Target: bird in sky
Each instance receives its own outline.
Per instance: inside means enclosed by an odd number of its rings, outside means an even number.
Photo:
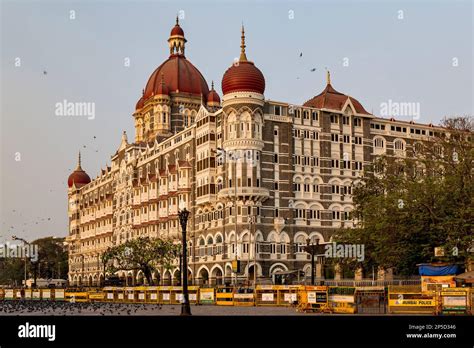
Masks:
[[[313,68],[309,71],[313,72],[316,71],[316,68]]]
[[[299,56],[301,58],[303,55],[302,51]]]

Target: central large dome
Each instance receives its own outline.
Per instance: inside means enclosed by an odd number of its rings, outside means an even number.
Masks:
[[[188,60],[182,55],[176,55],[171,55],[171,56],[154,71],[148,81],[144,93],[144,99],[148,98],[153,95],[158,94],[162,81],[170,93],[187,93],[207,97],[209,92],[209,88],[205,79],[198,69]]]
[[[170,52],[169,58],[160,65],[151,75],[148,81],[141,97],[137,103],[136,110],[143,108],[146,100],[155,95],[169,95],[173,93],[183,93],[207,99],[209,92],[209,88],[205,79],[198,69],[185,57],[185,44],[187,41],[184,36],[184,30],[180,27],[178,17],[175,25],[172,29],[168,40]]]

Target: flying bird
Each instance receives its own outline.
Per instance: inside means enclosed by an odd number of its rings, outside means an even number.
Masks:
[[[309,71],[313,72],[316,71],[316,68],[314,68]]]
[[[304,56],[303,55],[302,51],[299,56],[300,57]]]

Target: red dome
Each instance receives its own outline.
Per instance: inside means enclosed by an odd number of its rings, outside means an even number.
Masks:
[[[81,169],[77,169],[69,176],[68,181],[68,187],[72,187],[74,182],[77,188],[78,187],[85,185],[91,182],[91,180],[87,173]]]
[[[183,36],[184,38],[184,33],[183,29],[178,25],[180,24],[176,24],[172,29],[170,33],[170,36]]]
[[[263,94],[265,90],[265,79],[261,71],[255,66],[253,62],[247,61],[239,61],[238,64],[232,65],[225,73],[222,80],[222,90],[224,95],[229,93],[241,91],[244,92],[254,92]]]
[[[323,108],[344,111],[342,110],[348,98],[354,107],[356,112],[360,114],[369,114],[358,100],[337,91],[331,86],[330,82],[329,80],[326,88],[318,95],[309,100],[303,104],[303,106],[317,108]]]
[[[78,163],[78,165],[74,172],[68,177],[68,186],[69,188],[73,186],[75,183],[76,187],[80,187],[87,184],[91,182],[91,180],[87,173],[81,168],[81,156],[79,152]]]
[[[212,82],[212,87],[210,92],[209,93],[207,97],[207,103],[213,103],[220,104],[221,101],[219,96],[217,92],[214,90],[214,86]]]
[[[145,88],[144,99],[146,99],[153,95],[159,94],[163,94],[162,79],[167,92],[173,92],[188,93],[200,96],[203,95],[207,97],[209,90],[207,83],[202,75],[196,67],[182,55],[172,55],[154,71],[150,77]]]

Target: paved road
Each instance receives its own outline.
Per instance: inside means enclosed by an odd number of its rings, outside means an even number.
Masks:
[[[81,316],[95,315],[98,316],[121,316],[136,315],[140,316],[153,315],[163,315],[172,316],[179,315],[181,311],[181,305],[132,304],[94,303],[79,303],[36,301],[0,301],[0,316],[41,315],[64,316],[64,315]],[[268,316],[325,315],[336,316],[334,315],[353,316],[353,314],[332,314],[310,313],[302,313],[296,312],[296,308],[292,307],[273,307],[269,306],[251,307],[217,306],[215,305],[191,305],[191,311],[193,315],[210,316]],[[355,314],[359,316],[371,315],[369,314]],[[419,315],[430,315],[428,314],[416,314]]]
[[[91,303],[68,303],[50,302],[42,301],[38,302],[10,301],[0,301],[0,316],[5,315],[15,316],[18,315],[53,315],[57,316],[70,315],[139,315],[179,315],[181,310],[181,305],[132,304]],[[200,315],[249,316],[269,315],[276,316],[301,315],[301,313],[297,313],[295,308],[283,307],[243,307],[204,305],[191,305],[191,310],[193,315]]]

